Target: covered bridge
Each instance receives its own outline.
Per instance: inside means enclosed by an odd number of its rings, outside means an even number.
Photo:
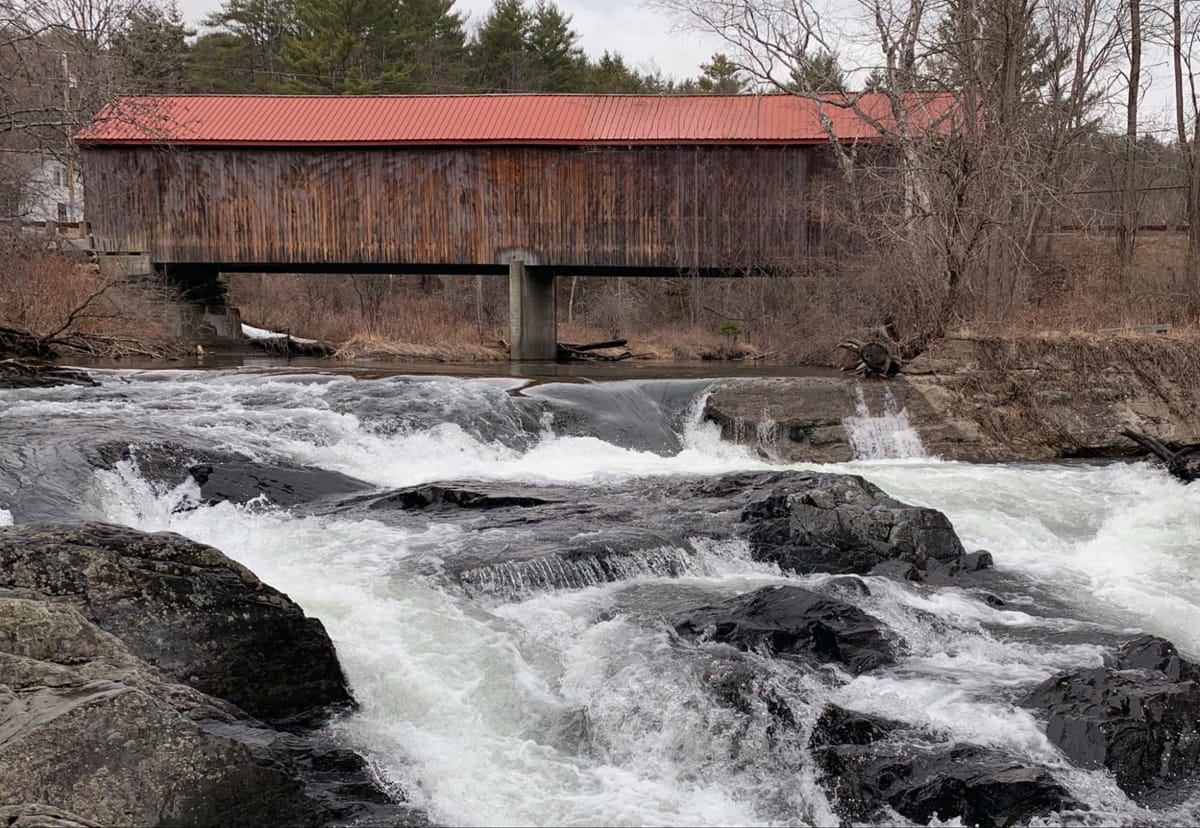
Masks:
[[[205,279],[222,271],[264,272],[511,273],[514,358],[552,358],[554,342],[553,275],[739,275],[799,265],[807,254],[810,231],[805,199],[819,147],[829,142],[815,102],[790,96],[527,95],[340,97],[284,96],[172,96],[119,98],[76,136],[85,174],[85,217],[102,252],[145,255],[158,268]],[[849,108],[826,107],[840,141],[876,141],[880,132]],[[890,121],[884,96],[867,96],[859,105],[884,123]]]

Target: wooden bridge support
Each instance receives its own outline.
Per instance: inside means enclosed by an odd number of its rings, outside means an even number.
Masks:
[[[557,335],[557,314],[555,284],[555,276],[549,268],[527,268],[523,260],[514,260],[509,263],[510,334],[510,359],[514,361],[554,361],[556,357]]]

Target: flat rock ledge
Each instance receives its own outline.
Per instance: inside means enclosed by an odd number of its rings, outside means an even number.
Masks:
[[[40,359],[24,357],[9,357],[0,359],[0,389],[13,388],[42,388],[66,385],[93,387],[100,385],[84,371],[63,367]],[[1,358],[4,351],[0,350]]]
[[[353,705],[332,646],[319,621],[305,617],[298,606],[216,550],[171,534],[146,534],[117,526],[85,525],[0,527],[0,800],[3,825],[245,825],[422,824],[422,816],[403,804],[400,789],[378,778],[359,755],[339,748],[311,726]]]
[[[768,457],[786,462],[846,462],[855,455],[846,422],[866,411],[873,416],[904,411],[928,454],[946,459],[979,462],[1049,459],[1063,457],[1130,457],[1138,448],[1121,434],[1123,428],[1145,433],[1171,444],[1200,443],[1200,344],[1181,339],[1061,336],[1018,339],[990,338],[950,338],[935,343],[892,380],[870,380],[851,375],[840,377],[748,378],[725,381],[707,399],[705,417],[719,425],[725,438],[754,446]]]

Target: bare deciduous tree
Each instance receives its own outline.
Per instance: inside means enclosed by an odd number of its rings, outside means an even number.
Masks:
[[[753,78],[760,91],[802,95],[815,103],[852,200],[844,216],[877,260],[922,276],[924,284],[908,283],[930,301],[916,337],[936,335],[963,313],[1003,314],[1019,297],[1040,217],[1069,183],[1064,180],[1070,147],[1097,127],[1091,112],[1104,91],[1116,29],[1110,0],[858,0],[860,25],[833,29],[827,21],[839,18],[811,0],[650,0],[688,24],[716,34],[728,44],[730,59]],[[835,93],[796,82],[814,61],[832,53],[854,62],[841,68],[850,83],[872,91]],[[871,152],[837,134],[837,110],[848,111],[879,134],[884,150]]]

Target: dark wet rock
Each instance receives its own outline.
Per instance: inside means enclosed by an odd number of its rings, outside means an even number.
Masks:
[[[451,508],[488,510],[514,507],[527,508],[561,502],[561,499],[553,499],[527,494],[507,493],[503,487],[483,484],[466,488],[455,485],[429,484],[391,491],[387,495],[372,499],[369,509],[426,509]]]
[[[1138,800],[1169,801],[1178,783],[1193,779],[1200,769],[1200,667],[1181,658],[1169,641],[1145,635],[1122,646],[1106,666],[1079,669],[1062,673],[1043,682],[1028,695],[1026,703],[1044,713],[1048,738],[1075,764],[1085,768],[1108,768],[1123,791]]]
[[[1033,818],[1080,807],[1046,769],[1026,766],[993,750],[973,745],[940,743],[895,721],[827,706],[814,729],[811,745],[821,781],[840,816],[851,822],[889,822],[888,808],[919,824],[958,819],[964,824],[986,827],[1024,824]]]
[[[133,445],[123,442],[106,443],[96,448],[96,464],[103,468],[111,468],[123,460],[134,463],[142,477],[164,492],[192,478],[200,488],[200,503],[210,505],[222,502],[245,503],[263,496],[276,506],[291,507],[328,497],[345,495],[371,488],[370,484],[337,472],[279,462],[262,463],[239,454],[191,447],[176,443],[153,441]]]
[[[360,514],[412,529],[449,521],[466,530],[434,551],[443,573],[478,593],[520,598],[533,590],[578,587],[642,575],[673,577],[703,566],[704,550],[729,541],[738,555],[747,543],[752,557],[793,571],[864,575],[881,562],[897,560],[916,567],[961,557],[962,547],[945,517],[937,511],[906,506],[859,477],[790,471],[727,474],[704,478],[647,478],[606,485],[576,486],[566,494],[561,486],[450,481],[334,499],[313,508],[323,513]]]
[[[309,503],[318,499],[367,489],[371,486],[364,482],[336,472],[318,469],[280,464],[267,464],[250,461],[231,460],[215,464],[201,464],[190,466],[188,472],[200,487],[202,501],[209,505],[221,502],[245,503],[262,496],[274,505],[288,507]]]
[[[1032,818],[1080,807],[1046,769],[1026,766],[1000,754],[972,745],[941,747],[925,752],[912,745],[885,743],[866,748],[836,748],[825,753],[823,768],[831,792],[842,815],[852,820],[887,821],[880,808],[885,805],[918,824],[925,824],[936,818],[944,822],[960,818],[964,824],[985,827],[1025,824]]]
[[[919,582],[923,580],[923,575],[916,565],[907,561],[893,559],[881,562],[872,567],[868,574],[874,576],[887,577],[896,580]]]
[[[746,715],[764,714],[769,718],[791,727],[798,724],[794,713],[780,689],[772,685],[770,677],[756,666],[745,661],[743,657],[731,658],[718,658],[705,665],[703,676],[714,692],[719,702]]]
[[[1200,666],[1181,657],[1173,644],[1169,641],[1160,637],[1151,635],[1142,635],[1123,644],[1118,650],[1115,657],[1116,665],[1121,669],[1155,671],[1160,672],[1172,681],[1200,681]]]
[[[894,662],[893,647],[883,635],[878,621],[853,605],[794,586],[774,586],[760,589],[713,606],[701,607],[682,614],[675,619],[675,629],[681,637],[724,643],[745,650],[804,657],[822,663],[837,662],[856,674]]]
[[[962,556],[962,570],[969,572],[975,572],[993,568],[994,566],[994,560],[992,554],[985,550],[978,550]]]
[[[5,795],[0,824],[74,826],[103,825],[185,825],[206,826],[283,824],[301,826],[344,824],[412,824],[409,808],[392,803],[358,756],[343,751],[330,763],[332,752],[318,737],[273,731],[227,702],[178,683],[137,657],[120,639],[96,626],[76,605],[27,591],[0,591],[0,789]]]
[[[881,717],[850,710],[834,705],[826,705],[814,726],[810,740],[810,747],[816,748],[840,745],[868,745],[884,738],[895,730],[905,727],[901,723]]]
[[[0,359],[0,389],[11,388],[41,388],[68,385],[92,387],[100,384],[84,371],[59,366],[39,359],[17,358]]]
[[[994,563],[990,552],[981,550],[947,560],[928,562],[924,571],[920,573],[920,581],[933,586],[963,586],[978,582],[981,574],[993,569]]]
[[[870,588],[861,578],[854,576],[837,576],[824,582],[822,586],[826,590],[851,596],[868,597],[872,594]]]
[[[313,721],[327,715],[330,706],[348,705],[351,700],[334,649],[320,621],[308,617],[285,595],[260,582],[252,573],[215,549],[170,533],[148,534],[117,526],[90,524],[70,527],[39,525],[0,527],[0,587],[31,590],[71,602],[94,624],[121,639],[132,652],[179,681],[234,704],[262,720],[285,723]]]
[[[948,519],[940,511],[903,504],[859,476],[821,474],[797,474],[788,478],[772,475],[746,476],[746,484],[755,486],[755,497],[740,513],[755,558],[776,563],[782,568],[802,573],[823,572],[865,574],[884,561],[896,559],[924,568],[928,563],[955,560],[965,553]]]

